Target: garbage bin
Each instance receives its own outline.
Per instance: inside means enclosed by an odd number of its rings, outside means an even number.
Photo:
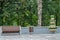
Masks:
[[[29,32],[33,32],[33,27],[29,27]]]

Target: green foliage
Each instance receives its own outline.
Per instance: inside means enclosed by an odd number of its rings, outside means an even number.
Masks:
[[[2,4],[1,8],[3,8],[1,9],[2,11],[0,11],[1,13],[0,13],[0,20],[2,20],[0,21],[0,25],[3,25],[3,26],[18,26],[18,25],[21,25],[22,26],[34,25],[34,26],[37,25],[37,21],[38,21],[38,16],[37,16],[37,1],[36,0],[4,0],[4,1],[2,1],[4,3]],[[2,12],[3,11],[3,13]],[[3,9],[3,10],[2,9]],[[2,15],[2,16],[1,16]]]
[[[42,11],[42,25],[44,26],[48,26],[49,25],[50,15],[54,15],[55,17],[57,27],[59,25],[60,25],[59,19],[60,20],[59,16],[60,18],[59,13],[60,15],[59,11],[60,7],[59,9],[60,5],[59,7],[60,2],[59,4],[60,0],[43,0],[43,1],[42,5],[43,3]]]

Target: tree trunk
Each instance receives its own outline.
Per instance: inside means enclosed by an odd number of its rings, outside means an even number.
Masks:
[[[42,16],[42,0],[37,0],[38,6],[38,26],[41,26],[41,22]]]

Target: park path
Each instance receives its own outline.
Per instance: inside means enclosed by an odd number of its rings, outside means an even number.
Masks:
[[[60,40],[60,34],[34,34],[30,35],[26,34],[27,35],[23,34],[25,35],[21,35],[11,36],[0,36],[0,40]]]

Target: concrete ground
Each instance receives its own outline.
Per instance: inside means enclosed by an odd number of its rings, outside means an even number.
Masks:
[[[56,33],[52,34],[51,31],[50,33],[48,28],[41,28],[37,27],[39,28],[34,28],[34,32],[31,34],[29,34],[29,29],[27,28],[22,28],[20,36],[19,33],[2,33],[0,36],[0,40],[60,40],[60,28],[57,29]],[[1,30],[0,29],[0,31],[1,31]]]
[[[30,35],[26,34],[27,35],[23,34],[25,35],[18,35],[12,36],[14,35],[8,36],[0,36],[0,40],[60,40],[60,34],[28,34]]]

